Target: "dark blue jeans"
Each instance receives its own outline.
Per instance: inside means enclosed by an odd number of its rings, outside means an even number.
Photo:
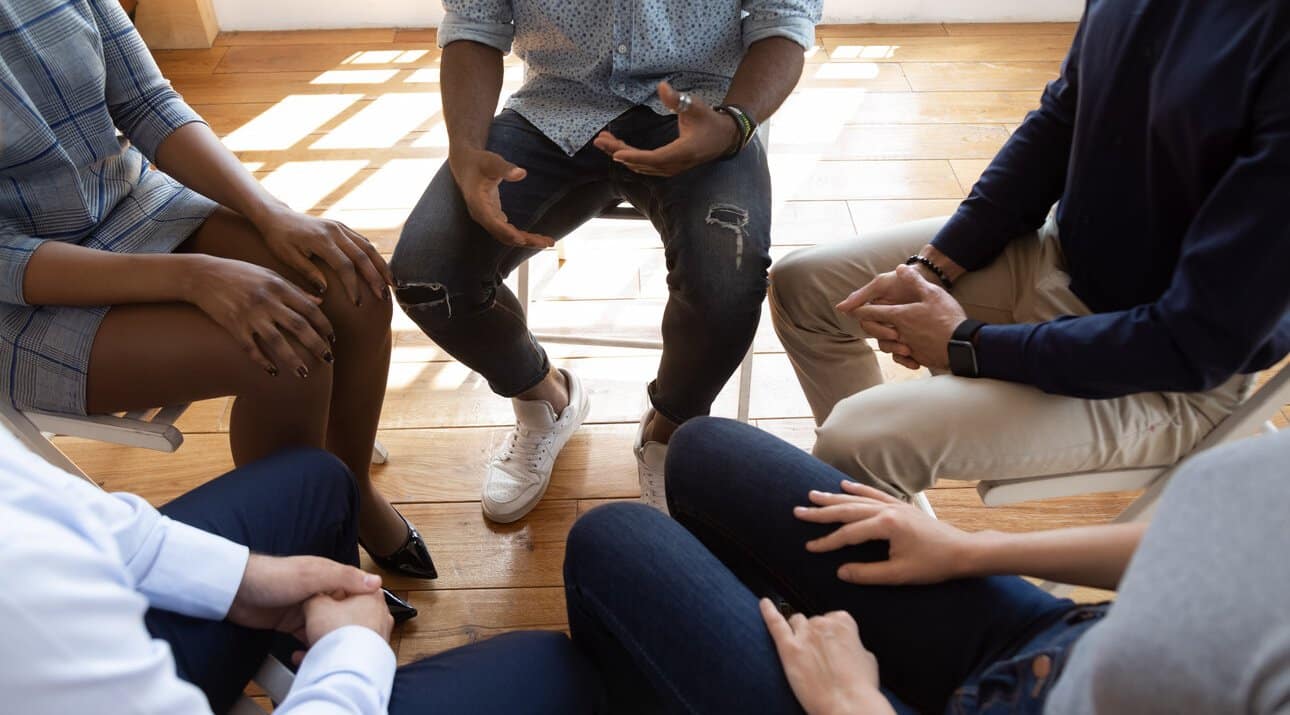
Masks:
[[[676,423],[709,412],[713,400],[741,361],[755,333],[766,288],[770,255],[771,187],[764,148],[758,140],[732,160],[711,162],[671,178],[648,177],[629,171],[589,144],[571,157],[516,112],[506,110],[493,121],[487,148],[528,171],[524,181],[500,185],[502,209],[515,227],[558,239],[625,199],[642,211],[659,231],[665,249],[669,298],[662,322],[663,350],[658,374],[649,389],[653,406]],[[537,251],[500,244],[471,219],[452,174],[445,163],[409,217],[392,260],[397,297],[409,316],[443,349],[487,379],[494,392],[510,398],[540,383],[549,370],[548,357],[527,328],[522,307],[502,280]],[[651,150],[677,137],[676,119],[639,106],[616,119],[606,128],[631,145]]]
[[[358,494],[352,475],[340,461],[320,450],[292,450],[235,470],[176,499],[160,510],[167,516],[250,547],[253,552],[274,555],[314,555],[356,565],[358,561],[356,533]],[[568,713],[591,712],[601,692],[590,667],[562,633],[535,632],[504,635],[401,667],[396,675],[389,713]],[[228,711],[266,656],[288,637],[266,631],[256,631],[229,623],[202,620],[154,609],[147,613],[146,623],[152,636],[168,641],[181,677],[202,689],[216,713]]]
[[[836,568],[844,562],[885,559],[886,542],[872,542],[831,554],[809,554],[803,544],[837,527],[804,523],[792,517],[792,507],[806,504],[809,489],[836,491],[847,476],[761,430],[734,422],[707,418],[689,422],[672,437],[666,469],[668,502],[675,521],[642,505],[616,504],[594,509],[577,522],[570,533],[565,568],[570,625],[574,639],[601,668],[615,712],[800,713],[758,609],[757,598],[766,594],[809,616],[844,609],[857,619],[862,639],[879,661],[884,690],[901,710],[978,712],[1011,698],[1012,712],[1035,712],[1059,670],[1066,644],[1095,618],[1073,615],[1085,611],[1016,577],[972,578],[930,586],[862,587],[837,580]],[[1033,665],[1032,653],[1047,655],[1048,665]]]

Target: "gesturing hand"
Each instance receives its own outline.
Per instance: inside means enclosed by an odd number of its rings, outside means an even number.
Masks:
[[[549,237],[521,230],[511,224],[501,205],[499,187],[502,182],[519,182],[527,176],[526,170],[512,164],[498,154],[483,150],[461,150],[449,157],[449,165],[472,219],[498,241],[504,244],[521,247],[542,248],[553,246],[555,242]]]
[[[838,569],[838,578],[851,583],[870,585],[933,584],[956,578],[965,573],[968,561],[966,557],[971,535],[929,516],[917,508],[876,489],[847,480],[841,483],[843,494],[812,491],[808,497],[815,507],[795,507],[794,514],[799,520],[822,524],[843,524],[838,529],[823,537],[806,543],[809,552],[822,553],[874,540],[888,540],[889,560],[869,563],[847,563]]]
[[[961,305],[941,287],[930,282],[912,266],[900,266],[894,271],[881,275],[837,305],[837,309],[852,314],[868,334],[877,339],[880,349],[891,354],[897,362],[911,369],[925,366],[935,369],[947,369],[949,364],[948,344],[954,330],[967,317]]]
[[[394,280],[385,261],[371,242],[342,223],[298,213],[284,207],[256,226],[272,254],[296,271],[321,295],[328,287],[322,272],[312,259],[318,258],[337,273],[351,301],[361,306],[362,291],[369,290],[378,299],[385,299]]]
[[[651,150],[642,150],[631,146],[607,131],[602,131],[594,141],[594,145],[634,172],[647,175],[670,177],[723,156],[732,149],[740,137],[737,125],[730,117],[716,111],[697,96],[691,95],[691,105],[687,111],[678,114],[678,138],[667,145]],[[674,111],[679,107],[679,95],[666,81],[658,84],[658,94],[665,107]]]
[[[761,613],[774,642],[790,686],[802,707],[810,715],[872,714],[893,711],[879,690],[878,664],[874,656],[862,644],[855,621],[847,612],[839,611],[809,618],[797,613],[786,620],[768,598],[760,602]]]
[[[302,377],[308,377],[309,366],[320,360],[331,362],[332,358],[330,343],[334,340],[333,328],[319,306],[321,298],[310,296],[272,270],[243,261],[196,255],[197,267],[189,276],[187,299],[233,336],[254,362],[274,376],[282,366]]]
[[[276,557],[251,554],[241,584],[227,615],[229,621],[249,628],[278,630],[301,637],[306,622],[304,603],[320,593],[373,594],[384,604],[380,589],[381,577],[331,560],[310,556]]]

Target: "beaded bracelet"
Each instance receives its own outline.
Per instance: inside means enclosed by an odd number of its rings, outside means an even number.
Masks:
[[[953,284],[944,271],[928,258],[920,255],[912,255],[905,261],[905,265],[911,265],[920,264],[927,267],[930,270],[939,278],[946,290],[952,290]]]
[[[757,124],[748,112],[736,105],[726,105],[715,106],[715,111],[726,114],[736,121],[740,134],[739,143],[726,154],[725,158],[733,157],[743,150],[756,134]]]

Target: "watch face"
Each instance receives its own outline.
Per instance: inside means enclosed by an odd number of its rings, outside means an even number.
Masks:
[[[954,375],[968,377],[978,377],[978,371],[974,345],[970,341],[950,340],[948,347],[948,352],[951,371]]]

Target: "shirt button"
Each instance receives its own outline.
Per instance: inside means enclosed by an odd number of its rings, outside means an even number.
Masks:
[[[626,54],[628,50],[627,44],[619,44],[616,51],[620,54]]]

